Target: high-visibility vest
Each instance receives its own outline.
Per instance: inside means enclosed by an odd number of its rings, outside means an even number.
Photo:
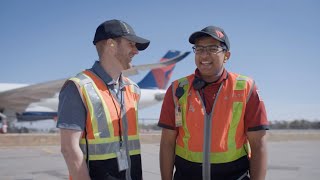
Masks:
[[[73,81],[77,86],[82,99],[87,110],[86,127],[86,133],[84,132],[80,141],[80,146],[82,151],[85,156],[87,155],[87,147],[88,149],[89,160],[105,160],[115,158],[120,148],[120,142],[119,129],[120,128],[123,141],[129,153],[128,155],[135,155],[140,154],[140,147],[137,112],[140,95],[140,90],[137,85],[127,78],[123,77],[124,87],[119,93],[123,93],[123,105],[112,95],[113,93],[105,84],[102,80],[89,70],[85,70],[74,77],[69,79]],[[120,120],[120,127],[119,127],[119,122]]]
[[[248,77],[228,72],[228,78],[222,82],[217,94],[210,114],[207,114],[203,101],[198,91],[195,90],[191,85],[195,77],[194,75],[190,75],[181,79],[174,81],[172,86],[173,94],[175,94],[177,88],[183,88],[184,92],[180,98],[173,96],[176,109],[177,107],[181,109],[182,122],[178,123],[176,122],[179,132],[177,136],[175,153],[179,156],[189,161],[199,163],[207,162],[207,166],[211,163],[227,163],[238,159],[249,154],[249,147],[246,136],[244,126],[244,114],[247,102],[252,92],[254,84],[254,81]]]

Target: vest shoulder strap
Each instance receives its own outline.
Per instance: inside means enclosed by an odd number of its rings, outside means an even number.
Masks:
[[[248,90],[248,95],[246,101],[247,103],[251,95],[255,85],[255,81],[249,77],[247,76],[242,75],[238,75],[236,79],[236,83],[235,90],[243,90],[247,88],[248,88],[249,92]]]
[[[180,108],[184,109],[186,104],[187,98],[187,93],[189,90],[190,84],[189,79],[193,77],[190,76],[186,76],[188,77],[184,77],[177,80],[172,83],[172,87],[173,99],[175,107],[182,107]]]
[[[178,100],[183,96],[185,92],[188,88],[189,86],[189,82],[187,77],[182,77],[184,78],[181,78],[177,80],[174,83],[173,81],[172,87],[173,93],[178,99]],[[177,87],[173,84],[176,83],[178,83],[178,86]]]
[[[95,83],[93,81],[90,77],[85,75],[84,71],[81,72],[76,75],[76,76],[69,78],[69,80],[74,82],[78,90],[80,96],[84,105],[85,105],[85,106],[88,111],[87,106],[87,105],[85,101],[83,96],[82,87],[83,87],[87,84],[91,83]]]
[[[140,97],[141,92],[139,87],[135,82],[130,79],[126,77],[122,76],[124,81],[125,81],[126,85],[129,85],[131,91],[139,95]]]

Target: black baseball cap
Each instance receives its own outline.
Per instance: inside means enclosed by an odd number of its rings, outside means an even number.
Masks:
[[[94,46],[99,41],[111,38],[122,37],[128,40],[135,42],[136,44],[137,49],[140,51],[144,50],[149,46],[150,42],[149,40],[142,38],[136,35],[133,29],[130,25],[125,22],[118,20],[113,20],[105,21],[97,27],[93,42]]]
[[[214,26],[209,26],[207,27],[206,27],[200,31],[197,31],[190,35],[192,36],[189,37],[189,41],[191,44],[195,44],[195,40],[198,38],[205,36],[210,36],[215,39],[225,44],[228,51],[230,50],[230,43],[228,38],[226,34],[222,28]]]

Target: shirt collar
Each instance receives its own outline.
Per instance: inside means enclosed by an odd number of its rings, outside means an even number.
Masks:
[[[118,83],[120,84],[120,89],[121,89],[127,84],[125,83],[124,82],[122,76],[122,74],[121,73],[117,81],[113,80],[109,74],[104,70],[99,61],[95,61],[95,62],[91,69],[90,70],[96,74],[99,78],[103,80],[104,83],[109,86],[114,85]]]
[[[218,80],[212,83],[209,84],[220,84],[220,83],[228,78],[228,73],[226,69],[224,67],[222,75],[220,76]],[[200,77],[201,79],[201,75],[199,70],[198,67],[195,71],[195,76]]]

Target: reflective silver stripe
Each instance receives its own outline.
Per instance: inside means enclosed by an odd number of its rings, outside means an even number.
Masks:
[[[252,85],[250,89],[249,93],[247,97],[246,102],[247,103],[252,93],[253,89],[255,85],[255,81],[253,79]]]
[[[131,147],[128,142],[128,119],[126,115],[126,106],[123,105],[127,104],[125,102],[124,93],[121,89],[120,94],[121,92],[121,98],[122,102],[120,102],[121,104],[121,112],[122,118],[121,116],[122,122],[122,130],[123,141],[124,141],[123,143],[125,147],[127,156],[128,165],[128,169],[126,169],[126,180],[131,180],[131,161],[129,153],[130,149],[129,148]]]
[[[247,103],[252,93],[255,83],[254,79],[253,81],[252,79],[253,83],[252,81],[252,86],[251,86],[247,97],[246,101]],[[249,77],[243,76],[244,75],[239,75],[236,79],[236,81],[245,80],[245,81],[249,81]]]
[[[140,140],[138,139],[136,140],[128,140],[128,144],[127,142],[129,149],[129,151],[134,150],[140,150]]]
[[[130,86],[130,89],[132,85],[133,88],[132,89],[134,93],[139,94],[140,94],[140,89],[138,85],[129,79],[127,78],[124,80],[128,81],[124,84]]]
[[[204,108],[205,114],[204,134],[203,153],[202,171],[203,177],[202,179],[205,180],[210,180],[211,178],[211,166],[210,157],[211,147],[212,123],[212,118],[214,114],[214,109],[218,98],[222,88],[223,84],[224,83],[221,83],[215,99],[213,105],[212,109],[209,115],[207,115],[205,107],[203,101],[202,104],[202,108]],[[197,92],[197,95],[200,96],[199,92]],[[201,99],[202,101],[202,98],[198,98]]]
[[[248,177],[248,172],[246,172],[236,180],[241,180],[245,177]]]
[[[211,112],[209,116],[206,112],[205,115],[204,135],[203,152],[203,159],[202,166],[203,180],[208,180],[212,179],[210,177],[211,174],[210,169],[210,156],[211,138],[211,133],[212,133],[210,129],[211,129],[212,122],[211,120],[212,114]],[[205,109],[204,111],[206,111]]]
[[[235,79],[238,81],[239,80],[243,80],[247,81],[248,79],[248,77],[240,75],[241,76],[239,76]]]
[[[188,84],[190,82],[188,80],[183,78],[184,80],[180,82],[179,83],[179,87],[182,87]]]
[[[102,144],[88,144],[89,155],[102,155],[114,153],[118,152],[120,147],[119,141],[115,141],[117,142],[113,142]],[[129,142],[128,151],[135,150],[139,150],[140,148],[140,141],[138,140],[130,140]],[[80,144],[80,148],[81,148],[84,154],[86,154],[86,144]],[[130,157],[128,153],[127,155],[129,157]]]
[[[135,106],[138,110],[138,108],[141,95],[141,91],[139,86],[134,82],[128,78],[123,78],[125,83],[124,84],[124,85],[128,85],[131,92],[135,93],[136,95],[137,93],[138,99],[136,99],[137,103],[136,101]]]
[[[137,86],[132,84],[131,86],[133,86],[133,92],[140,95],[141,93],[140,88]]]
[[[105,111],[108,107],[104,107],[103,101],[102,97],[99,96],[100,94],[93,80],[89,76],[88,78],[85,74],[81,74],[77,77],[80,79],[80,83],[85,90],[85,92],[88,97],[88,103],[92,102],[91,103],[93,116],[97,119],[91,119],[97,123],[98,132],[100,133],[99,138],[109,138],[110,136],[108,125],[112,125],[107,122]],[[125,105],[124,90],[133,91],[137,89],[122,89],[132,84],[126,82],[122,83],[120,81],[120,90],[118,93],[122,97],[117,98],[116,94],[112,91],[110,91],[120,105],[120,109],[122,125],[121,134],[123,138],[122,148],[126,150],[128,164],[129,166],[126,172],[126,179],[131,180],[131,170],[130,151],[135,150],[140,150],[140,143],[139,139],[135,140],[128,140],[128,118],[126,114],[127,110]],[[101,139],[103,143],[95,144],[100,141],[91,140],[93,141],[91,143],[89,139],[89,142],[87,146],[89,153],[89,159],[90,155],[101,156],[115,157],[116,152],[118,152],[120,148],[120,144],[117,138],[114,142],[109,142],[107,143]],[[86,144],[80,144],[80,147],[84,154],[86,154]]]
[[[91,102],[92,103],[94,116],[95,116],[97,121],[98,132],[102,132],[99,135],[99,137],[103,138],[110,137],[110,134],[106,117],[105,111],[103,108],[102,100],[98,94],[98,93],[94,87],[94,83],[95,84],[92,79],[88,77],[83,74],[78,74],[77,76],[80,80],[80,84],[84,87],[88,94],[88,96]]]

